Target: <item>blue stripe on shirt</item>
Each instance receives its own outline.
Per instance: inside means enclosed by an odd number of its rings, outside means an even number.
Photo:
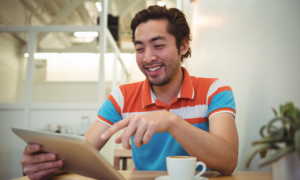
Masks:
[[[106,99],[102,106],[101,107],[98,112],[98,116],[99,115],[107,120],[112,121],[110,122],[115,123],[121,120],[122,118],[117,111],[112,103],[109,99]]]
[[[221,92],[215,95],[214,95],[208,108],[208,111],[207,116],[213,111],[222,108],[230,108],[234,110],[235,110],[236,107],[233,94],[232,91],[227,90],[222,92]]]

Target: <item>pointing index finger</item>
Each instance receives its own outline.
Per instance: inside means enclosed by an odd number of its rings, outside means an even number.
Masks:
[[[101,139],[103,140],[107,140],[108,139],[115,133],[120,130],[124,128],[128,125],[128,121],[129,122],[127,118],[124,119],[118,122],[113,125],[101,135]]]

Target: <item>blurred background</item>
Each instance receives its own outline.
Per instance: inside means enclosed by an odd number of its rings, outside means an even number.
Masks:
[[[227,82],[233,90],[237,107],[236,121],[239,135],[239,163],[236,170],[269,171],[269,167],[259,169],[258,164],[260,160],[257,155],[250,167],[246,169],[244,163],[245,155],[251,146],[252,141],[260,138],[258,132],[260,127],[268,122],[273,116],[272,107],[278,109],[279,105],[290,101],[300,108],[300,72],[300,1],[296,0],[162,0],[108,0],[106,5],[94,0],[0,0],[0,155],[0,179],[10,179],[22,176],[22,167],[20,163],[25,143],[11,132],[11,127],[15,127],[54,132],[59,131],[67,134],[82,135],[96,119],[98,109],[112,89],[121,84],[141,81],[145,78],[136,65],[133,45],[131,41],[130,23],[135,13],[152,5],[165,5],[169,7],[176,7],[184,11],[190,26],[192,34],[191,46],[192,50],[192,57],[186,60],[184,65],[193,76],[210,77],[218,77]],[[108,161],[113,165],[115,149],[120,147],[114,144],[112,139],[105,146],[101,152]],[[101,14],[107,14],[107,31],[101,34]],[[133,166],[132,160],[129,159],[127,169],[132,170]]]

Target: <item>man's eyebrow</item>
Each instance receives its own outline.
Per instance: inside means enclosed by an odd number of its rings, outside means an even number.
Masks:
[[[153,38],[150,40],[152,42],[158,40],[165,40],[166,38],[162,36],[157,36]]]
[[[134,41],[134,45],[139,44],[143,44],[142,41]]]
[[[150,39],[150,43],[151,42],[158,40],[165,40],[166,38],[162,36],[155,36],[157,37],[152,37],[154,38]],[[143,44],[143,42],[138,40],[136,40],[135,42],[134,40],[134,45],[141,44]]]

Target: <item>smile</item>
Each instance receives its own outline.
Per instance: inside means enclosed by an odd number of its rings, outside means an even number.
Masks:
[[[148,68],[148,70],[153,72],[154,71],[155,71],[160,68],[162,67],[160,66],[156,66],[158,67]]]

